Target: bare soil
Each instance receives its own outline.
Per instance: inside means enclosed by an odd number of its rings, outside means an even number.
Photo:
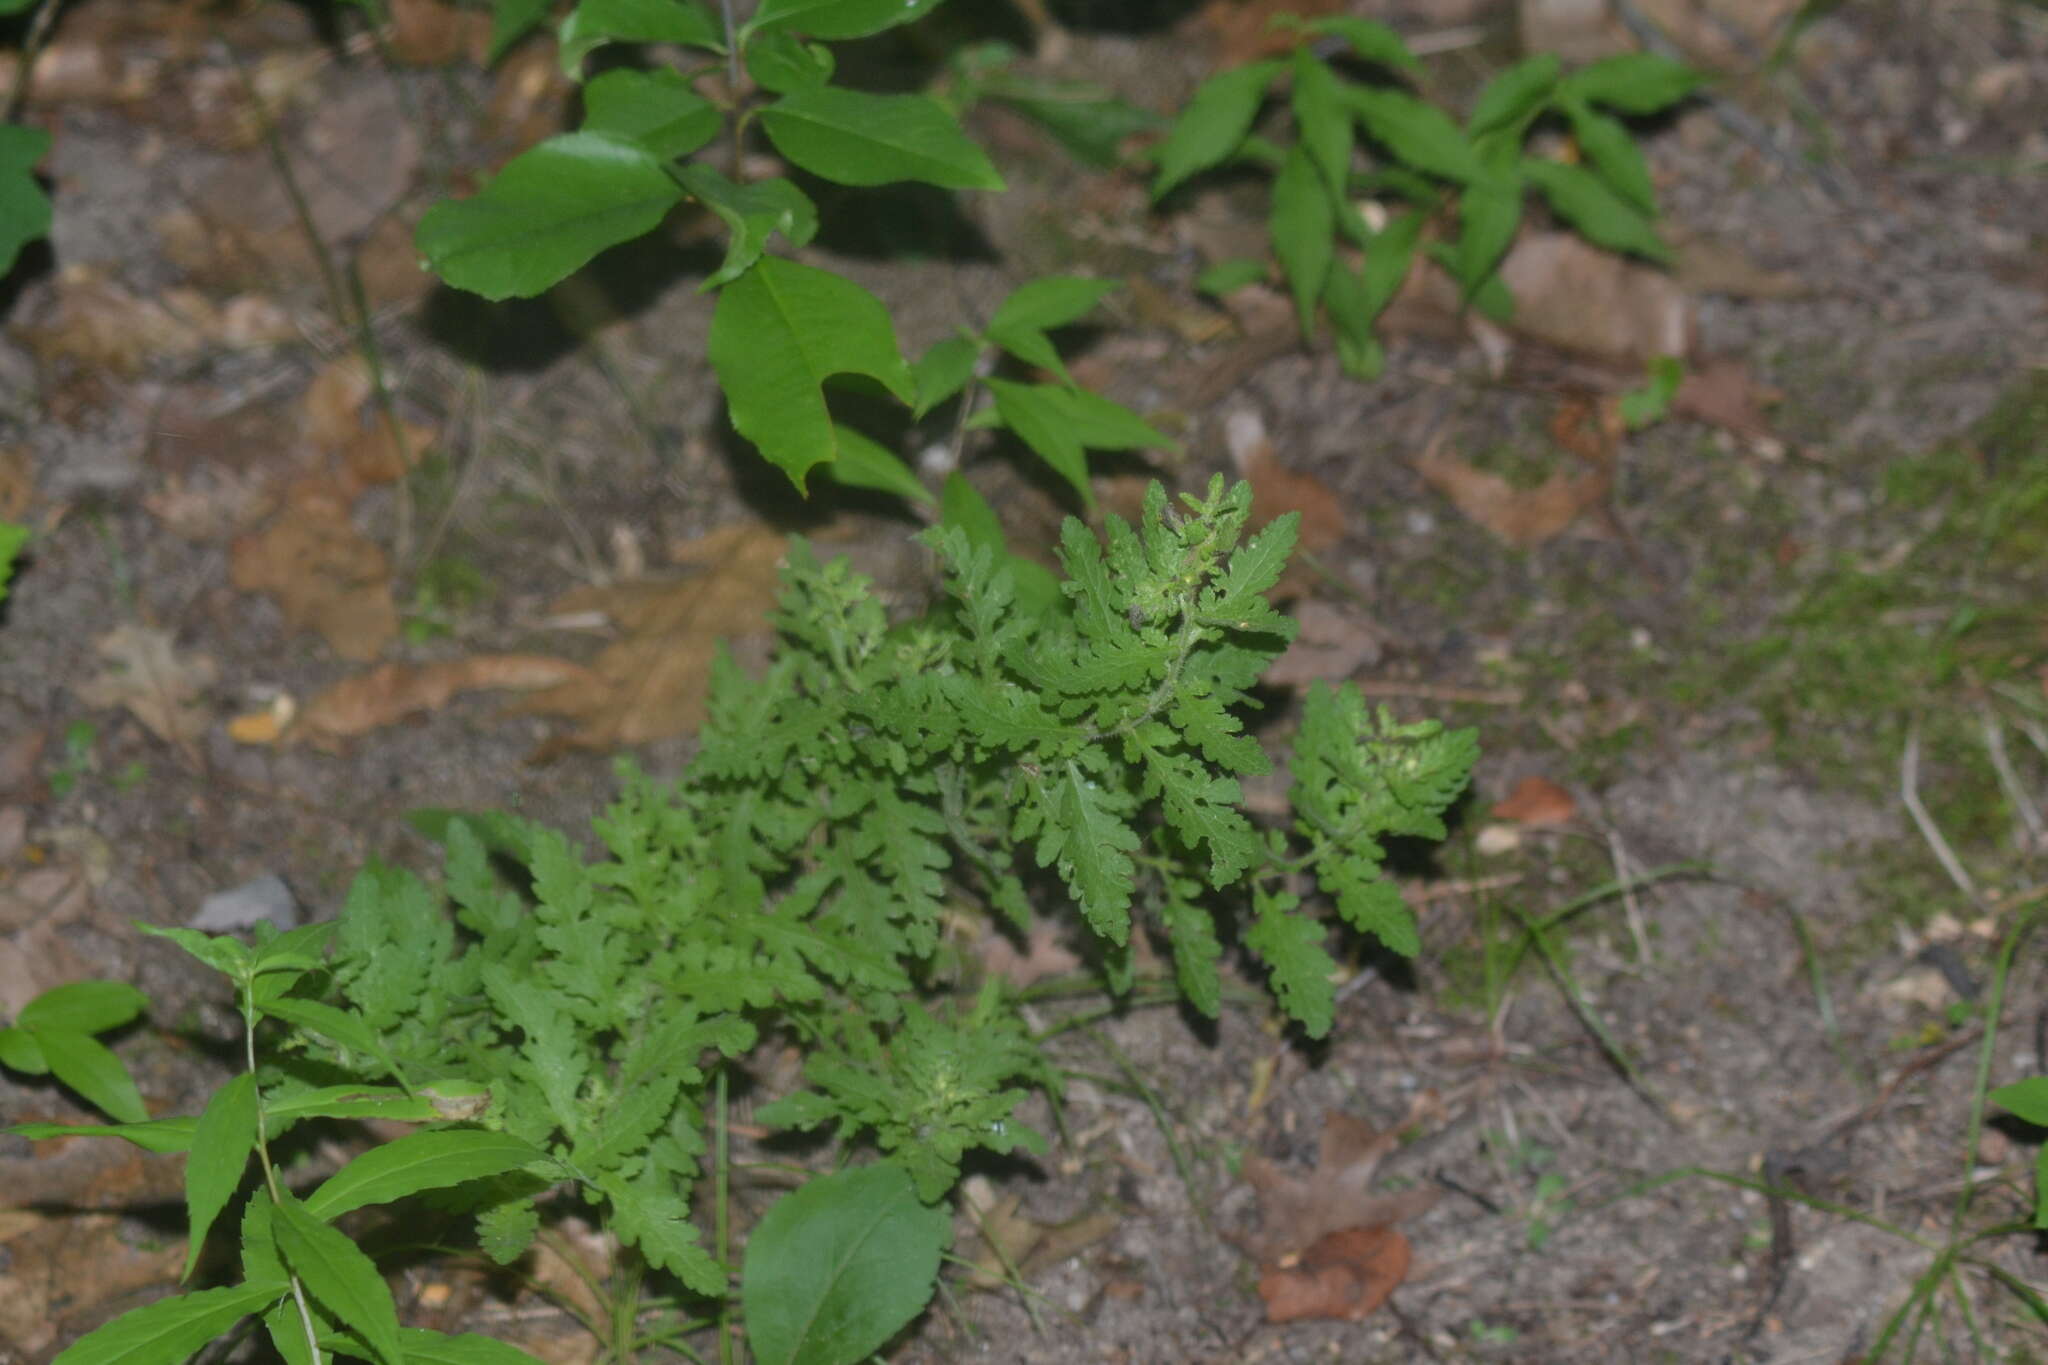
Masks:
[[[1809,764],[1723,674],[1841,553],[1878,561],[1926,528],[1886,519],[1886,470],[1965,434],[2048,358],[2048,11],[1994,0],[1871,0],[1831,8],[1775,76],[1733,82],[1645,135],[1669,221],[1793,287],[1698,296],[1699,355],[1736,355],[1782,396],[1760,441],[1673,419],[1627,440],[1611,508],[1534,549],[1509,549],[1424,484],[1412,463],[1433,438],[1508,459],[1543,450],[1555,387],[1491,379],[1481,349],[1457,338],[1395,337],[1383,378],[1347,380],[1330,352],[1193,341],[1134,306],[1095,338],[1090,379],[1185,432],[1185,459],[1143,471],[1193,488],[1227,464],[1225,420],[1255,412],[1286,467],[1331,489],[1345,528],[1303,587],[1373,645],[1354,672],[1399,713],[1478,725],[1485,757],[1452,842],[1415,867],[1427,948],[1412,966],[1357,953],[1331,1040],[1313,1047],[1242,1006],[1209,1028],[1177,1009],[1137,1009],[1059,1044],[1077,1074],[1052,1156],[986,1176],[1040,1226],[1090,1231],[1019,1290],[952,1287],[888,1358],[901,1362],[1844,1361],[1863,1359],[1945,1241],[1965,1181],[1975,1229],[2026,1217],[2039,1132],[1994,1126],[1969,1161],[1980,1055],[1993,1086],[2041,1072],[2048,962],[2023,944],[1988,1056],[1979,1006],[2030,864],[2014,854],[1974,905],[1944,879],[1897,796],[1899,751],[1869,743],[1855,772]],[[341,259],[491,156],[490,76],[336,50],[312,11],[276,5],[180,28],[172,11],[93,3],[64,18],[60,43],[156,65],[143,98],[43,98],[30,116],[56,132],[54,246],[11,280],[0,357],[0,454],[22,452],[36,541],[5,608],[0,666],[0,1010],[81,975],[136,981],[156,1008],[118,1043],[154,1112],[193,1112],[227,1071],[232,1024],[216,981],[131,923],[189,924],[206,896],[276,873],[308,917],[328,915],[365,859],[432,866],[407,810],[500,807],[581,830],[612,790],[611,754],[543,748],[566,727],[477,694],[326,751],[236,741],[227,723],[360,670],[229,575],[251,500],[309,468],[298,398],[325,361],[350,350],[264,141],[231,126],[241,77],[286,87],[277,143]],[[703,356],[711,303],[693,289],[704,251],[686,226],[595,271],[572,330],[540,304],[492,309],[405,279],[405,250],[384,254],[374,332],[402,412],[441,431],[439,472],[362,498],[354,524],[399,559],[398,601],[415,606],[428,557],[462,560],[482,585],[383,656],[417,662],[491,651],[593,654],[601,640],[562,629],[550,603],[712,529],[756,518],[821,538],[908,607],[930,587],[910,517],[858,496],[805,506],[728,431]],[[1032,275],[1058,269],[1134,277],[1189,310],[1199,255],[1185,220],[1152,214],[1136,177],[1085,172],[1022,124],[980,113],[1013,190],[941,212],[923,197],[856,210],[810,254],[881,295],[912,354]],[[107,1144],[0,1141],[0,1365],[39,1365],[87,1329],[174,1286],[181,1255],[177,1164]],[[1386,1124],[1419,1116],[1379,1176],[1387,1189],[1437,1184],[1444,1197],[1407,1227],[1417,1261],[1390,1305],[1362,1321],[1267,1324],[1240,1238],[1256,1217],[1236,1165],[1247,1150],[1306,1163],[1331,1109]],[[295,334],[272,344],[151,350],[123,373],[36,342],[81,267],[147,300],[179,287],[272,300]],[[1078,6],[1040,66],[1167,111],[1215,61],[1204,30],[1149,13],[1115,32]],[[77,690],[105,668],[96,643],[121,624],[143,624],[217,666],[194,740],[181,748]],[[591,1348],[530,1297],[457,1296],[425,1265],[399,1286],[407,1312],[581,1363]],[[2041,1359],[2048,1331],[1975,1270],[1963,1277],[1976,1332],[1951,1298],[1918,1345],[1941,1359]],[[1429,65],[1453,102],[1512,56],[1500,5],[1352,5],[1417,34],[1480,26]],[[1001,509],[1016,543],[1045,545],[1066,507],[1001,452],[972,447],[965,471]],[[1555,937],[1560,971],[1526,950],[1489,990],[1484,946],[1604,885],[1685,864],[1684,871],[1591,902]],[[1482,854],[1489,808],[1531,774],[1564,784],[1576,816]],[[0,1119],[87,1117],[61,1089],[0,1071]],[[1259,201],[1228,182],[1197,196],[1206,234],[1257,233]],[[2048,1287],[2042,1241],[2008,1234],[1972,1249],[2022,1282]],[[176,207],[248,229],[222,261],[165,229]],[[874,79],[919,80],[925,53],[876,46]],[[674,772],[691,747],[685,737],[634,746],[643,767]],[[1801,725],[1854,740],[1873,718],[1816,711]],[[1710,1175],[1781,1180],[1832,1211]],[[1769,134],[1762,146],[1730,128],[1723,107]],[[1965,682],[1925,706],[1969,706]],[[1291,725],[1282,689],[1266,733]]]

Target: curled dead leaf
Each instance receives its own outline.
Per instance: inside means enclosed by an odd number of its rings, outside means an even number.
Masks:
[[[1263,1269],[1257,1286],[1270,1322],[1281,1323],[1304,1319],[1361,1320],[1382,1305],[1407,1276],[1413,1255],[1407,1238],[1392,1226],[1350,1227],[1325,1235],[1295,1258]]]
[[[289,732],[290,737],[324,748],[424,712],[438,709],[459,693],[479,690],[538,691],[591,682],[591,670],[573,662],[544,655],[480,655],[422,666],[389,663],[337,683],[308,702]]]
[[[1506,798],[1493,807],[1490,813],[1494,819],[1516,822],[1525,826],[1550,826],[1564,824],[1576,817],[1577,810],[1575,801],[1568,791],[1552,780],[1536,775],[1530,775],[1521,779]]]

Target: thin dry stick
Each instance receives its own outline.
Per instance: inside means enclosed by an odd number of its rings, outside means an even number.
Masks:
[[[1917,718],[1911,726],[1902,758],[1900,789],[1901,798],[1920,833],[1951,880],[1973,904],[1981,904],[1977,889],[1923,804],[1919,795],[1919,751],[1920,728]]]
[[[46,40],[59,5],[57,0],[42,0],[33,17],[23,42],[15,79],[5,107],[4,122],[18,123],[31,91],[33,69]]]
[[[1617,831],[1610,829],[1606,834],[1625,910],[1625,918],[1636,950],[1639,966],[1648,966],[1651,956],[1645,925],[1630,870],[1630,861]]]
[[[2044,830],[2042,814],[2026,791],[2011,763],[2003,738],[2003,728],[1988,706],[1981,706],[1980,716],[1987,752],[2004,794],[2026,830],[2028,852],[2042,847]]]

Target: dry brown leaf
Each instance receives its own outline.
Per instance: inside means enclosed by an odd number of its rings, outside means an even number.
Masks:
[[[1674,270],[1677,281],[1690,295],[1717,294],[1738,298],[1759,299],[1782,299],[1803,297],[1816,293],[1815,286],[1799,272],[1767,270],[1755,264],[1739,246],[1716,238],[1684,235],[1673,229],[1666,234],[1675,240],[1676,259]]]
[[[1398,1128],[1382,1132],[1367,1122],[1334,1110],[1326,1114],[1315,1167],[1305,1172],[1288,1171],[1255,1152],[1246,1154],[1242,1167],[1245,1179],[1257,1191],[1261,1217],[1257,1231],[1240,1243],[1247,1252],[1267,1265],[1301,1253],[1326,1235],[1346,1228],[1390,1226],[1418,1215],[1437,1203],[1439,1191],[1425,1186],[1392,1194],[1375,1194],[1369,1188],[1376,1166],[1399,1145]],[[1434,1102],[1433,1097],[1419,1097],[1401,1127],[1415,1121]]]
[[[35,496],[35,469],[28,450],[21,446],[0,447],[0,520],[19,522],[24,518]]]
[[[202,694],[218,679],[218,667],[209,656],[194,654],[180,656],[166,631],[125,623],[98,639],[95,649],[107,665],[100,674],[73,689],[90,707],[124,707],[156,736],[190,752],[205,729],[208,719]]]
[[[1305,1319],[1361,1320],[1378,1308],[1405,1279],[1412,1261],[1409,1241],[1396,1227],[1381,1226],[1347,1228],[1325,1235],[1294,1260],[1264,1268],[1257,1286],[1270,1322],[1281,1323]]]
[[[389,563],[383,549],[356,530],[350,516],[353,488],[315,477],[299,480],[288,493],[284,509],[261,531],[236,539],[231,550],[231,581],[238,590],[271,593],[289,623],[318,632],[341,657],[361,662],[375,657],[398,632],[398,612],[392,600]]]
[[[95,267],[71,264],[60,271],[50,305],[36,318],[13,329],[45,368],[69,365],[124,377],[135,374],[153,357],[181,358],[196,354],[207,343],[209,330],[219,322],[215,310],[193,291],[176,291],[165,297],[179,306],[138,297]]]
[[[1684,356],[1691,350],[1693,323],[1691,303],[1681,286],[1666,273],[1596,248],[1571,233],[1527,232],[1518,239],[1503,262],[1500,274],[1515,298],[1514,331],[1535,341],[1625,367],[1636,375],[1658,356]]]
[[[1298,549],[1314,552],[1328,549],[1341,541],[1346,530],[1340,497],[1319,478],[1284,468],[1258,414],[1246,408],[1231,413],[1225,423],[1225,440],[1238,473],[1251,483],[1253,494],[1252,526],[1259,527],[1290,511],[1301,513],[1296,542]]]
[[[358,435],[362,428],[361,414],[372,393],[372,385],[366,365],[354,355],[346,355],[328,363],[317,372],[307,388],[302,400],[305,436],[319,449],[333,451],[342,449]]]
[[[1262,682],[1275,686],[1297,685],[1321,679],[1340,680],[1377,661],[1382,653],[1383,632],[1361,614],[1315,599],[1300,602],[1294,612],[1300,628],[1284,653],[1262,674]]]
[[[1763,407],[1783,397],[1777,390],[1756,383],[1746,363],[1731,356],[1707,359],[1689,368],[1671,402],[1672,413],[1692,418],[1754,440],[1775,439],[1763,411]]]
[[[762,525],[747,524],[724,528],[672,551],[678,562],[705,564],[705,571],[682,581],[642,581],[574,590],[552,605],[557,614],[600,612],[619,626],[624,636],[600,652],[589,678],[541,693],[527,701],[525,710],[571,718],[580,727],[561,743],[606,750],[687,733],[702,725],[711,665],[722,637],[766,634],[766,616],[775,604],[785,537]]]
[[[1256,58],[1283,54],[1291,50],[1299,39],[1296,29],[1272,22],[1283,15],[1306,20],[1338,14],[1345,10],[1343,0],[1210,0],[1196,14],[1192,22],[1215,33],[1218,44],[1218,67],[1236,66]]]
[[[399,64],[415,66],[440,66],[467,59],[481,64],[487,51],[491,29],[490,15],[481,10],[461,10],[443,0],[389,0],[390,30],[386,50]]]
[[[1600,504],[1608,493],[1612,475],[1606,468],[1576,475],[1559,470],[1535,488],[1518,488],[1500,476],[1477,469],[1448,451],[1446,441],[1434,440],[1415,465],[1424,481],[1447,496],[1462,513],[1514,547],[1527,548],[1539,545],[1556,536],[1587,510]]]
[[[1521,779],[1507,797],[1493,807],[1490,813],[1493,818],[1517,822],[1526,826],[1548,826],[1564,824],[1576,817],[1576,802],[1567,790],[1549,779],[1534,774]]]
[[[582,665],[549,656],[521,655],[482,655],[421,666],[389,663],[337,683],[308,702],[287,732],[288,737],[324,748],[424,712],[438,709],[459,693],[480,690],[532,692],[599,681]],[[247,731],[261,734],[252,718]]]

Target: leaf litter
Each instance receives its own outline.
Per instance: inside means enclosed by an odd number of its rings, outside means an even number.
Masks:
[[[1428,1211],[1442,1195],[1434,1186],[1378,1194],[1370,1186],[1379,1164],[1400,1145],[1399,1133],[1438,1108],[1433,1095],[1418,1096],[1401,1124],[1386,1130],[1335,1109],[1326,1112],[1315,1164],[1307,1170],[1289,1170],[1253,1151],[1245,1155],[1242,1175],[1259,1196],[1259,1224],[1238,1246],[1260,1264],[1259,1292],[1273,1323],[1310,1318],[1361,1319],[1382,1305],[1408,1274],[1413,1252],[1398,1225]]]

